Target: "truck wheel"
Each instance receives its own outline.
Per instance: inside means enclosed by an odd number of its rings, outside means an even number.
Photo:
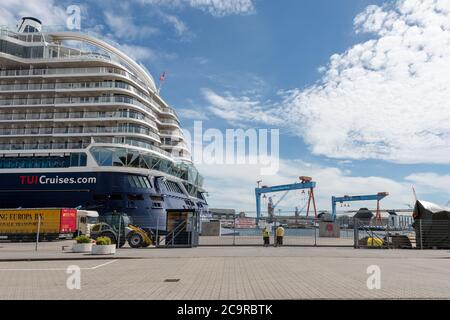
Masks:
[[[131,248],[140,248],[144,246],[144,241],[143,237],[139,233],[133,232],[129,235],[128,240],[128,242]]]

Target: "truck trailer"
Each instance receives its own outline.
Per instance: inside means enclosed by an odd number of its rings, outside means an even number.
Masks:
[[[56,209],[46,208],[44,209],[4,209],[0,210],[0,240],[21,241],[26,241],[35,240],[39,231],[39,239],[52,241],[61,238],[72,237],[77,229],[77,209]]]

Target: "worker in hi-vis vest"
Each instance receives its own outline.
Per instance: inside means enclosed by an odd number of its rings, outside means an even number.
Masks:
[[[282,246],[283,244],[283,239],[285,235],[285,229],[280,225],[276,230],[276,242],[275,246]]]
[[[265,227],[262,232],[264,242],[264,246],[267,247],[270,245],[270,232],[268,228],[266,227]]]

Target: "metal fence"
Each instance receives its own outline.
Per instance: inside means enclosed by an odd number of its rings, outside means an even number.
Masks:
[[[334,222],[311,218],[298,218],[295,223],[291,222],[287,226],[284,220],[262,218],[253,225],[244,228],[232,220],[227,222],[211,221],[202,224],[199,240],[199,246],[264,246],[263,230],[266,226],[270,233],[270,245],[275,245],[276,239],[276,230],[279,225],[283,226],[285,230],[283,246],[342,247],[391,249],[450,249],[450,220],[415,220],[410,216],[395,216],[380,220],[372,219],[367,220],[354,218],[338,219]]]
[[[390,220],[379,222],[372,220],[371,221],[354,219],[355,241],[355,248],[374,248],[397,249],[450,249],[450,220],[418,220],[414,221],[411,217],[402,217],[405,219],[394,222]]]
[[[313,218],[298,218],[296,222],[288,226],[282,221],[275,219],[270,220],[265,218],[259,220],[257,224],[251,227],[243,228],[237,225],[235,221],[225,222],[205,222],[216,225],[211,227],[214,231],[207,234],[206,230],[208,226],[203,223],[199,239],[199,246],[264,246],[263,230],[266,226],[270,233],[270,245],[275,245],[277,227],[281,225],[285,230],[283,241],[283,246],[331,246],[354,247],[354,231],[352,226],[341,221],[334,222],[328,222]]]

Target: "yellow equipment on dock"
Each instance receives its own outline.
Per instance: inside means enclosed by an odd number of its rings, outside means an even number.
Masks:
[[[367,247],[382,247],[384,243],[384,241],[383,240],[379,238],[369,237],[367,240]]]

